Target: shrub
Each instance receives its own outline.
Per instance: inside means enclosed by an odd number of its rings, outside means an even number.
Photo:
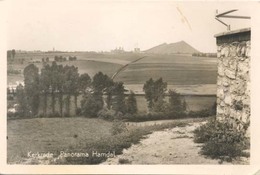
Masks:
[[[248,140],[245,135],[246,131],[247,130],[240,130],[233,126],[233,123],[229,121],[210,120],[209,122],[201,126],[194,131],[194,141],[198,143],[204,143],[202,147],[201,153],[208,156],[212,158],[218,158],[230,161],[234,158],[238,156],[242,156],[243,154],[243,150],[247,148],[249,143]]]
[[[218,122],[216,121],[214,120],[216,119],[211,119],[208,123],[201,126],[194,130],[194,142],[197,143],[204,143],[210,140],[212,134],[215,130],[216,126]]]
[[[115,120],[112,125],[111,131],[112,135],[116,135],[121,133],[127,131],[127,128],[125,122],[124,122],[121,120]]]
[[[114,120],[115,116],[116,116],[116,112],[113,110],[109,110],[105,108],[105,109],[100,110],[98,113],[98,117],[106,120],[110,120],[110,121]]]

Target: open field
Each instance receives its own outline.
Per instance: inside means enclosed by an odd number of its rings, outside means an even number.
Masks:
[[[187,56],[175,55],[149,55],[143,59],[133,64],[131,64],[114,79],[118,81],[122,81],[127,84],[143,84],[150,78],[158,79],[158,78],[162,77],[164,81],[168,82],[168,84],[175,85],[185,85],[208,84],[216,84],[217,72],[217,63],[215,58],[204,58]]]

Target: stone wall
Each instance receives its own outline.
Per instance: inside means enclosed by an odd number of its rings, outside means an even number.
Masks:
[[[222,33],[215,36],[217,40],[218,71],[217,86],[217,118],[222,120],[229,118],[245,122],[249,122],[250,116],[250,48],[251,32],[250,28]]]

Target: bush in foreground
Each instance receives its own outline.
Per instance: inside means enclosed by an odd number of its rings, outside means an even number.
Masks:
[[[197,143],[204,143],[202,147],[201,153],[205,155],[215,159],[219,159],[229,161],[233,161],[231,160],[237,157],[242,156],[244,156],[243,151],[249,147],[249,141],[247,137],[245,136],[247,128],[243,129],[237,129],[237,127],[234,127],[234,123],[227,121],[210,120],[209,122],[201,126],[194,131],[194,141]]]

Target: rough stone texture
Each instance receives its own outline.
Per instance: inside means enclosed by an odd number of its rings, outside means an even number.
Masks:
[[[234,118],[242,122],[249,122],[250,116],[250,54],[251,46],[250,37],[251,33],[249,28],[248,30],[243,30],[234,32],[226,33],[222,35],[217,35],[217,50],[218,62],[217,97],[217,117],[221,120],[230,119]]]

